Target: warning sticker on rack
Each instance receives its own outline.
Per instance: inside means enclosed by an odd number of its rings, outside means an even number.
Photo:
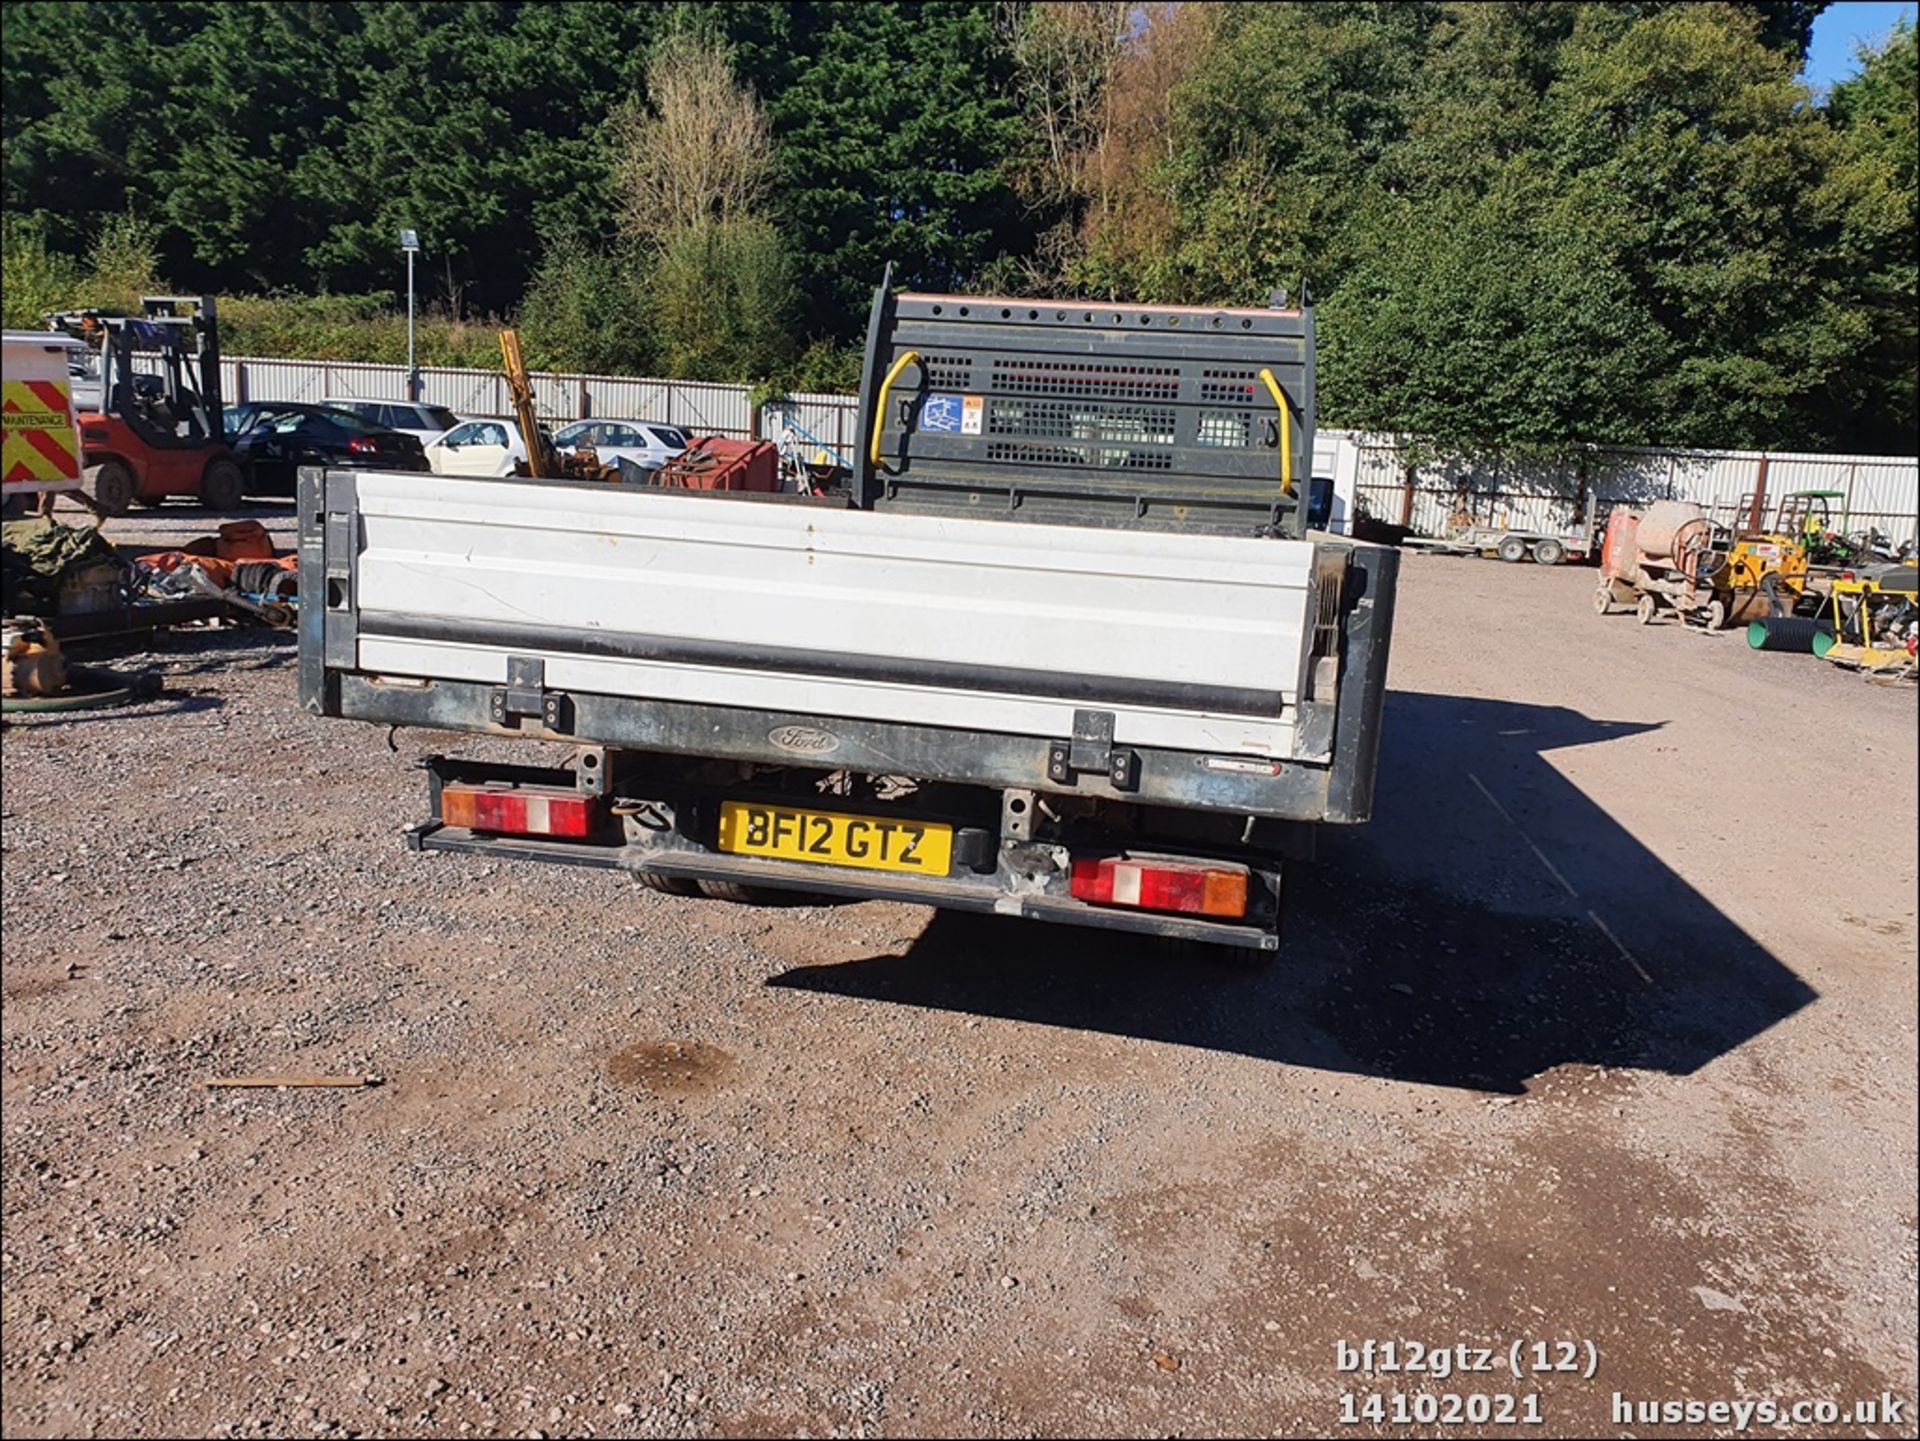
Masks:
[[[919,427],[922,431],[938,433],[960,433],[962,421],[962,396],[949,393],[929,393],[922,402],[919,419]]]
[[[920,405],[919,428],[924,432],[953,434],[978,435],[983,433],[984,400],[982,396],[935,392],[927,395]]]

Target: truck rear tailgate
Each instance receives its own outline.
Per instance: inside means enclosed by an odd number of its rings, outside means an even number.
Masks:
[[[357,518],[350,575],[331,579],[328,609],[356,612],[354,669],[383,675],[507,684],[510,658],[539,658],[549,686],[591,693],[1041,736],[1071,735],[1077,709],[1111,711],[1115,743],[1286,759],[1301,753],[1296,722],[1326,548],[1310,541],[996,522],[965,516],[853,510],[781,499],[681,493],[606,484],[334,472],[327,488],[355,487]]]

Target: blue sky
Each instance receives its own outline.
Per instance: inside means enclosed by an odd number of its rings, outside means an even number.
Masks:
[[[1854,55],[1857,42],[1882,40],[1901,16],[1913,21],[1916,11],[1915,0],[1840,0],[1821,13],[1814,23],[1804,76],[1807,85],[1821,91],[1858,70]]]

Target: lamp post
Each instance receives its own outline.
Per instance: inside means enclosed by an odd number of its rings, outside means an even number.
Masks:
[[[414,261],[420,247],[416,230],[403,228],[400,233],[401,246],[407,257],[407,399],[411,404],[418,401],[418,374],[415,362],[415,318]]]

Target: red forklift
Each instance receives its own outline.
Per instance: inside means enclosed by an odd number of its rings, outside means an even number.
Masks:
[[[54,312],[45,317],[48,328],[77,336],[98,349],[99,379],[97,394],[83,379],[73,386],[87,461],[84,497],[101,515],[121,515],[133,504],[156,507],[169,497],[190,497],[213,509],[232,509],[241,503],[247,486],[243,469],[225,441],[215,300],[210,297],[142,296],[140,316],[114,317],[90,310]]]

